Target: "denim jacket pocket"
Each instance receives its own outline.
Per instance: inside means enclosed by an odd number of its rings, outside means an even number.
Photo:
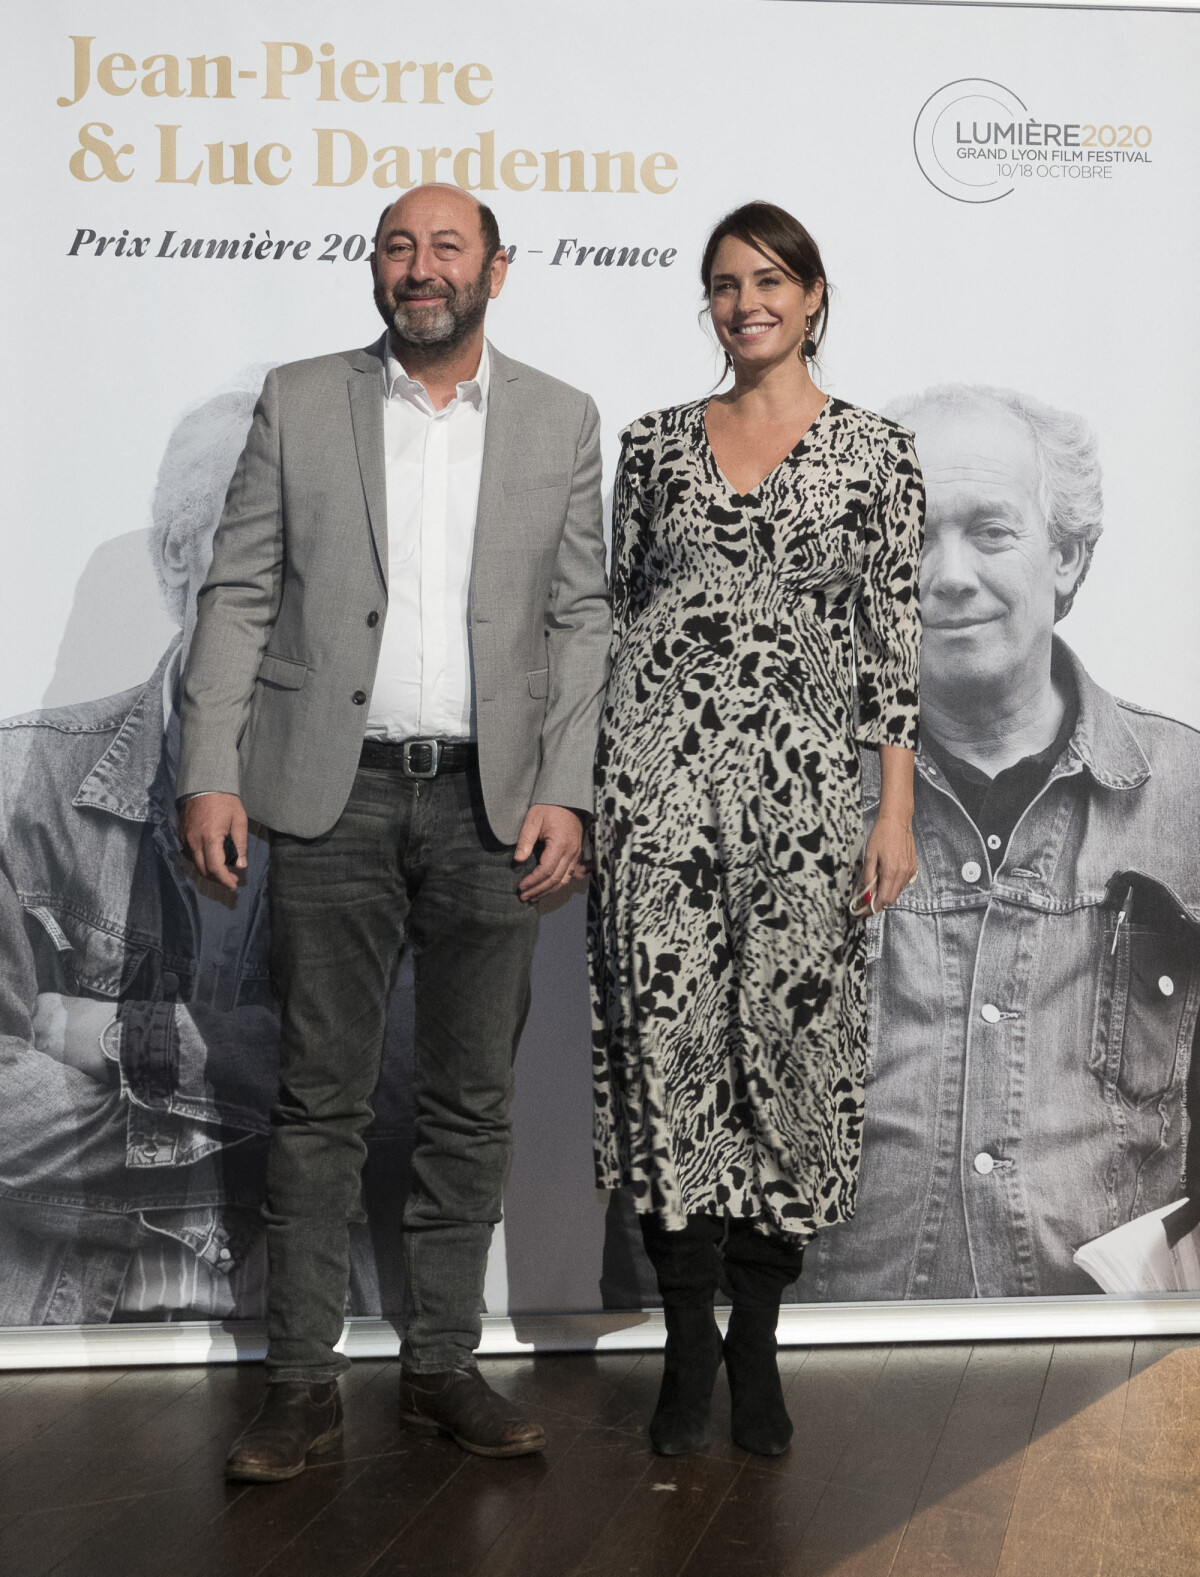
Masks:
[[[1133,878],[1121,908],[1107,911],[1103,928],[1105,967],[1097,1041],[1097,1071],[1129,1104],[1138,1107],[1158,1102],[1173,1088],[1183,1089],[1200,998],[1200,939],[1194,926],[1179,916],[1158,883]]]
[[[131,989],[149,950],[133,943],[127,936],[88,923],[65,909],[54,909],[45,906],[26,911],[26,933],[36,940],[35,953],[39,991],[57,990],[69,995],[85,995],[115,999]],[[31,929],[30,921],[36,922],[36,930]]]
[[[1188,1000],[1188,974],[1166,934],[1131,926],[1118,946],[1118,966],[1115,994],[1114,1030],[1118,1031],[1119,1068],[1116,1083],[1121,1094],[1136,1105],[1157,1100],[1176,1081],[1184,1010]]]

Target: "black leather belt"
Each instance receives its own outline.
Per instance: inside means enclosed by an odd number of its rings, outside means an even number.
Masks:
[[[359,765],[368,768],[382,768],[399,772],[406,778],[424,780],[448,773],[466,771],[478,764],[478,746],[472,742],[447,742],[432,738],[415,738],[400,741],[364,739]]]

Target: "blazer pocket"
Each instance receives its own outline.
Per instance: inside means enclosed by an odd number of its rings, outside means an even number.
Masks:
[[[263,655],[258,673],[258,678],[277,687],[292,690],[301,688],[305,682],[308,671],[308,664],[268,653]]]
[[[504,483],[504,494],[509,495],[566,487],[570,480],[570,472],[565,471],[557,473],[549,473],[528,477],[514,478]]]
[[[528,686],[530,694],[533,698],[544,699],[548,697],[548,690],[549,672],[548,668],[528,672]]]

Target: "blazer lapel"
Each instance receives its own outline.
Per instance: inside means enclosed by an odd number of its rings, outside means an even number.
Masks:
[[[378,345],[356,355],[351,362],[355,369],[347,380],[356,453],[377,564],[385,592],[388,585],[388,546],[386,512],[386,485],[384,439],[384,408],[382,378],[382,340]]]
[[[518,367],[488,343],[491,365],[484,450],[474,540],[473,564],[478,564],[481,547],[492,545],[503,531],[503,481],[506,462],[512,439],[519,425]]]

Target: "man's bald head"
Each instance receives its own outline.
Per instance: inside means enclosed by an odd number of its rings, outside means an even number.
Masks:
[[[456,186],[440,183],[430,183],[415,188],[384,208],[379,218],[373,240],[374,247],[378,250],[385,223],[407,204],[428,204],[432,195],[438,194],[443,197],[447,206],[459,204],[474,217],[486,257],[490,260],[501,247],[499,228],[494,212],[470,193]]]

